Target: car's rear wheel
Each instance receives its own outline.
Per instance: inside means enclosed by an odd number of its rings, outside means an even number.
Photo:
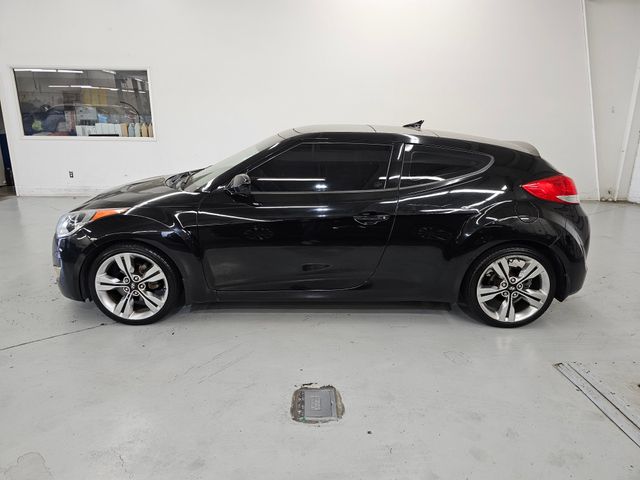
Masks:
[[[109,317],[121,323],[140,325],[156,322],[174,309],[179,299],[179,285],[175,271],[162,255],[147,247],[136,244],[120,244],[108,248],[97,257],[92,265],[88,279],[91,297],[99,308]]]
[[[491,251],[474,265],[467,276],[463,290],[466,309],[471,315],[488,324],[499,327],[519,327],[532,322],[541,316],[552,302],[555,294],[556,281],[554,269],[546,257],[527,247],[512,247]]]

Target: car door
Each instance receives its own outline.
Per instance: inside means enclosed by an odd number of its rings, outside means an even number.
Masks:
[[[251,195],[247,197],[233,196],[223,189],[213,191],[201,205],[199,213],[199,234],[202,247],[205,272],[210,287],[220,291],[233,290],[259,291],[270,290],[328,290],[353,288],[365,283],[376,269],[392,229],[397,201],[397,178],[389,180],[389,167],[392,156],[399,147],[389,144],[331,142],[303,142],[277,154],[246,170],[251,179]]]
[[[429,299],[447,301],[451,290],[451,273],[469,265],[458,266],[453,259],[457,254],[456,249],[465,239],[465,225],[477,217],[485,205],[491,204],[506,193],[504,183],[499,189],[500,179],[488,179],[481,174],[494,162],[492,155],[470,149],[444,148],[435,146],[406,144],[405,150],[394,229],[385,251],[384,259],[376,273],[376,284],[388,288],[392,286],[408,298],[419,298],[428,294]]]

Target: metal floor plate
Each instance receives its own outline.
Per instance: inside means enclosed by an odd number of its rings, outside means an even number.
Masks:
[[[575,362],[565,362],[554,365],[557,369],[581,391],[614,423],[635,443],[640,447],[640,406],[633,401],[636,394],[630,386],[640,386],[636,381],[626,380],[620,383],[620,366],[616,367],[614,362],[608,365],[595,363],[591,365]],[[637,365],[633,362],[634,368],[625,369],[625,377],[638,375]],[[618,379],[612,384],[608,383],[609,378]]]
[[[292,398],[291,411],[292,418],[296,421],[304,423],[319,423],[335,421],[342,417],[344,409],[340,396],[336,389],[332,386],[326,386],[320,387],[309,385],[305,385],[295,391]]]

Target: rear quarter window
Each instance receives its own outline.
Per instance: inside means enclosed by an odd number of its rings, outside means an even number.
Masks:
[[[433,184],[472,174],[488,166],[492,160],[490,156],[473,152],[460,151],[429,147],[421,147],[408,144],[405,148],[405,153],[400,186],[407,187]]]

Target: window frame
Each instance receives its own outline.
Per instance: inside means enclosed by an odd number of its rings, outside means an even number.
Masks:
[[[148,66],[136,66],[138,65],[118,66],[74,65],[63,65],[53,64],[33,66],[33,65],[12,64],[8,66],[10,75],[12,79],[13,98],[15,103],[15,110],[19,116],[18,121],[19,138],[22,140],[33,141],[53,141],[57,142],[72,141],[131,142],[157,142],[159,136],[152,89],[152,68]],[[153,125],[154,137],[148,137],[92,136],[62,136],[52,135],[48,136],[34,135],[25,135],[24,129],[22,125],[22,113],[20,109],[20,105],[19,96],[15,74],[15,69],[49,69],[72,70],[146,70],[149,87],[148,91],[151,116]]]
[[[390,151],[386,171],[385,188],[375,189],[347,190],[319,191],[296,191],[284,192],[282,191],[268,192],[259,191],[251,192],[255,195],[282,195],[293,194],[297,195],[304,194],[312,194],[316,195],[329,194],[348,194],[369,193],[393,191],[397,190],[397,185],[389,187],[390,173],[393,160],[393,156],[396,146],[394,142],[387,143],[356,141],[345,141],[319,140],[307,139],[296,143],[281,151],[273,154],[255,164],[250,166],[243,172],[250,176],[251,171],[286,153],[291,150],[305,144],[327,144],[334,145],[339,144],[380,146],[389,147]]]
[[[487,171],[495,162],[495,158],[491,155],[486,153],[449,147],[444,147],[436,145],[422,144],[415,144],[405,143],[403,146],[403,160],[400,172],[400,178],[398,183],[400,191],[419,190],[429,190],[443,187],[463,181],[467,179],[481,174]],[[471,172],[444,180],[418,184],[402,186],[402,174],[407,163],[411,161],[410,157],[413,153],[413,148],[417,148],[416,147],[425,151],[436,151],[460,154],[463,155],[475,155],[487,158],[487,163],[480,168]],[[407,151],[409,144],[413,147],[411,150]]]

